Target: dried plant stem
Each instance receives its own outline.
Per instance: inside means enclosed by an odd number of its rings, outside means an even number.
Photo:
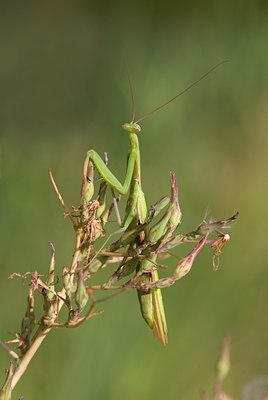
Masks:
[[[23,356],[20,361],[15,371],[13,376],[11,385],[13,390],[18,382],[25,372],[29,364],[37,351],[46,337],[53,328],[54,327],[48,327],[40,326],[37,331],[27,352]],[[71,272],[74,273],[81,255],[81,243],[83,234],[82,229],[77,229],[76,236],[76,243],[75,250],[72,261]],[[59,294],[59,298],[65,298],[65,289],[62,289]],[[59,313],[64,303],[61,299],[58,306],[58,313]]]
[[[45,338],[52,328],[49,328],[45,329],[40,327],[37,332],[36,335],[35,339],[32,343],[29,349],[23,357],[20,362],[20,363],[13,376],[12,383],[12,391],[26,370],[30,362],[39,348]]]
[[[65,203],[63,198],[58,188],[52,173],[51,169],[49,169],[48,174],[54,189],[59,200],[64,210],[65,216],[69,218],[71,221],[74,227],[75,227],[75,220],[72,215],[68,207]]]

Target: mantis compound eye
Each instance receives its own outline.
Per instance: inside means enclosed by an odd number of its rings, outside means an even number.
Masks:
[[[126,132],[133,133],[139,133],[141,130],[141,128],[139,124],[132,122],[130,123],[126,123],[122,125],[122,129],[126,131]]]

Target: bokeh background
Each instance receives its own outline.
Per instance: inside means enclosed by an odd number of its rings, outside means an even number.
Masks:
[[[226,389],[238,399],[244,385],[254,377],[268,374],[267,348],[268,344],[268,272],[266,244],[268,191],[267,187],[268,65],[268,19],[266,2],[222,0],[177,2],[149,0],[124,1],[13,1],[0,1],[0,49],[1,227],[0,287],[1,299],[1,340],[11,339],[7,332],[17,331],[25,309],[27,287],[18,280],[6,280],[11,272],[39,271],[45,273],[49,262],[49,239],[56,245],[58,269],[70,262],[74,237],[69,221],[63,219],[62,211],[47,177],[48,166],[52,168],[65,199],[71,205],[78,204],[83,162],[87,149],[93,148],[100,152],[108,151],[112,170],[123,180],[128,146],[127,136],[119,129],[122,123],[130,120],[131,101],[124,63],[128,63],[132,75],[138,117],[175,94],[222,60],[231,60],[177,101],[142,123],[141,143],[143,184],[149,205],[169,191],[169,170],[177,173],[183,217],[182,232],[190,230],[200,222],[206,213],[216,218],[228,217],[240,209],[241,216],[231,231],[232,240],[224,251],[219,272],[212,272],[212,258],[209,249],[203,251],[188,277],[163,292],[169,328],[169,345],[165,349],[157,342],[141,318],[135,292],[127,293],[102,305],[106,313],[76,330],[54,331],[45,341],[16,389],[15,398],[24,395],[26,399],[70,399],[74,398],[103,400],[126,399],[198,399],[201,388],[211,389],[215,363],[224,334],[228,331],[232,336],[232,370],[226,381]],[[1,374],[8,364],[8,356],[1,350]]]

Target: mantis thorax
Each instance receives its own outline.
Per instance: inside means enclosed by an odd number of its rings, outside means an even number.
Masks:
[[[142,130],[141,129],[140,125],[134,122],[129,122],[131,123],[125,123],[122,125],[122,129],[129,133],[138,133]]]

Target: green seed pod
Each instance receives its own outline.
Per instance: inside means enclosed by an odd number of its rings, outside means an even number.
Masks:
[[[151,207],[149,211],[149,216],[151,212],[154,218],[155,217],[169,204],[170,200],[169,196],[165,196],[162,198],[153,205]]]
[[[102,226],[104,227],[108,221],[108,220],[110,213],[110,209],[108,209],[104,211],[101,216]]]
[[[44,313],[45,313],[42,319],[42,322],[47,326],[51,326],[57,317],[58,313],[58,299],[56,295],[52,295],[54,296],[52,298],[48,298],[47,293],[50,293],[45,289],[43,292],[44,301],[43,306]]]
[[[84,308],[86,305],[88,301],[88,297],[89,297],[87,292],[84,280],[83,270],[81,268],[77,270],[77,275],[76,273],[77,279],[77,287],[75,295],[75,301],[80,311],[81,312]]]
[[[107,184],[104,180],[103,182],[101,182],[97,199],[99,203],[99,207],[96,213],[96,218],[100,218],[104,212],[106,207],[106,194]]]
[[[178,200],[178,187],[176,181],[175,173],[173,171],[171,174],[171,191],[172,195],[171,204],[171,214],[169,222],[169,233],[172,234],[176,228],[177,228],[181,221],[182,217],[182,215]]]
[[[185,236],[181,234],[181,236],[179,233],[179,235],[172,237],[165,242],[161,243],[159,247],[157,249],[157,254],[165,252],[183,243]]]
[[[72,282],[70,270],[68,267],[63,267],[62,274],[63,284],[64,290],[65,288],[66,293],[71,294],[72,290]]]
[[[85,164],[84,167],[84,177],[82,185],[81,194],[81,204],[87,204],[92,198],[94,194],[94,167],[93,163],[86,158]]]
[[[52,286],[53,291],[54,290],[54,286],[55,272],[55,248],[52,242],[49,242],[51,249],[51,256],[49,270],[49,276],[47,281],[47,285],[50,286]]]
[[[162,238],[166,241],[168,237],[170,237],[181,221],[182,215],[178,201],[178,188],[176,182],[175,174],[171,172],[171,203],[168,209],[164,215],[158,223],[157,223],[150,229],[148,237],[151,243],[155,243]]]
[[[27,308],[24,316],[21,323],[21,331],[20,335],[23,341],[23,343],[21,347],[20,345],[20,349],[24,354],[27,350],[30,342],[30,336],[32,332],[36,325],[36,322],[34,310],[34,292],[35,290],[34,283],[31,283],[29,290],[27,302]]]
[[[148,238],[149,242],[153,244],[163,237],[166,232],[168,222],[171,216],[171,211],[169,208],[164,215],[149,231]]]
[[[87,266],[87,271],[92,275],[99,271],[99,269],[103,267],[106,263],[108,259],[109,258],[105,256],[101,256],[97,258],[96,258],[91,261],[90,262],[88,268]]]
[[[0,400],[11,400],[12,392],[12,380],[14,372],[14,364],[11,362],[10,361],[9,367],[7,371],[7,374],[5,382],[0,392]]]
[[[62,276],[63,282],[63,286],[65,290],[66,294],[66,304],[69,309],[71,308],[72,297],[75,290],[73,281],[72,276],[68,267],[63,267]]]
[[[133,257],[132,259],[119,266],[115,273],[110,277],[107,283],[108,286],[113,284],[121,279],[130,275],[135,271],[139,262],[139,260],[137,257]]]
[[[176,280],[180,279],[187,274],[190,270],[196,257],[202,249],[206,243],[207,238],[209,233],[207,233],[197,244],[191,252],[177,264],[175,271]]]
[[[24,316],[21,322],[21,336],[24,337],[29,337],[33,330],[35,326],[36,320],[35,322],[34,305],[34,293],[35,287],[34,289],[34,284],[32,283],[29,288],[29,290],[27,302],[27,308]]]
[[[53,245],[52,248],[52,254],[50,266],[49,271],[49,278],[48,278],[46,287],[42,287],[43,301],[43,305],[44,315],[42,319],[42,322],[47,326],[51,326],[51,325],[55,320],[57,316],[58,311],[57,308],[58,302],[58,298],[55,293],[54,288],[54,272],[55,262],[54,253],[55,251]]]
[[[105,210],[106,206],[106,205],[105,203],[101,204],[100,202],[100,205],[96,212],[96,217],[97,219],[100,218],[103,214]]]
[[[128,245],[133,242],[136,237],[144,230],[147,223],[139,225],[132,229],[131,228],[124,231],[120,238],[118,240],[111,244],[110,249],[111,252],[113,252],[117,250],[122,247],[124,247]]]

